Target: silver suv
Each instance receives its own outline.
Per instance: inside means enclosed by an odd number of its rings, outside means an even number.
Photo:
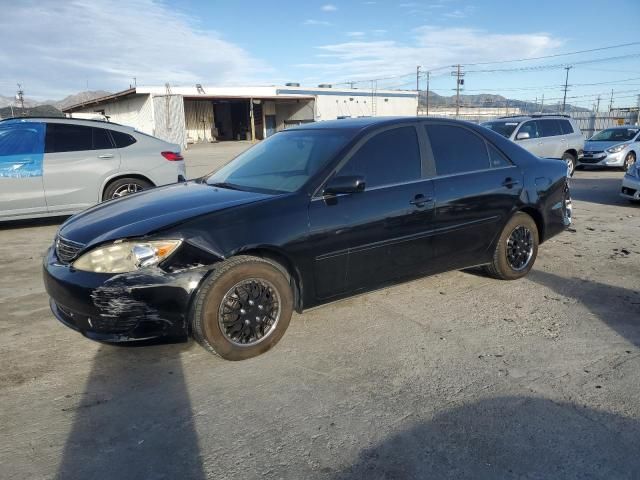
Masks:
[[[575,122],[567,115],[534,115],[527,116],[503,117],[496,120],[483,123],[482,125],[508,138],[538,157],[549,158],[561,158],[567,163],[568,175],[573,175],[578,159],[582,155],[585,141],[582,132]]]
[[[103,121],[40,117],[0,120],[0,221],[37,217],[72,214],[104,200],[115,198],[156,186],[182,181],[186,178],[185,167],[179,145],[169,143],[137,131],[130,127]]]

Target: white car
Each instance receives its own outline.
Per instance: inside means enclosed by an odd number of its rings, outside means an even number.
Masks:
[[[185,181],[186,177],[185,164],[178,145],[169,143],[122,125],[101,121],[55,118],[33,118],[0,120],[0,221],[59,215],[73,214],[101,201],[119,197],[156,186]]]
[[[640,127],[626,126],[609,128],[601,131],[586,141],[583,154],[579,160],[579,166],[618,167],[627,172],[636,161],[637,155],[640,151]]]

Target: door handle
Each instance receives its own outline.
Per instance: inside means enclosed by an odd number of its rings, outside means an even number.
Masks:
[[[502,185],[508,188],[512,188],[514,186],[519,184],[520,183],[519,181],[509,177],[502,182]]]
[[[417,194],[409,203],[416,206],[416,207],[420,208],[424,206],[429,203],[431,203],[434,201],[433,198],[428,198],[421,194]]]
[[[114,158],[114,155],[112,154],[102,154],[98,156],[98,158],[103,159],[109,159]]]

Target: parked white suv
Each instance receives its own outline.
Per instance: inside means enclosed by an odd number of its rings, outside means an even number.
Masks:
[[[527,116],[503,117],[496,120],[483,123],[482,125],[510,139],[538,157],[563,159],[567,164],[568,176],[573,175],[578,159],[582,155],[585,141],[581,130],[569,115],[534,115]]]
[[[122,196],[152,187],[186,180],[185,166],[179,145],[168,143],[125,126],[102,121],[41,117],[37,118],[11,119],[0,121],[0,221],[58,215],[66,215],[75,213],[101,201]]]

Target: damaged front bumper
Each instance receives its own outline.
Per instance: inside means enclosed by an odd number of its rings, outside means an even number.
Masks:
[[[164,338],[186,338],[189,332],[189,311],[194,293],[209,271],[207,267],[197,267],[174,272],[168,272],[156,266],[133,272],[118,274],[105,274],[80,271],[58,261],[53,248],[50,248],[44,258],[43,273],[45,288],[50,297],[51,310],[58,320],[67,326],[94,340],[108,342],[125,342]]]

